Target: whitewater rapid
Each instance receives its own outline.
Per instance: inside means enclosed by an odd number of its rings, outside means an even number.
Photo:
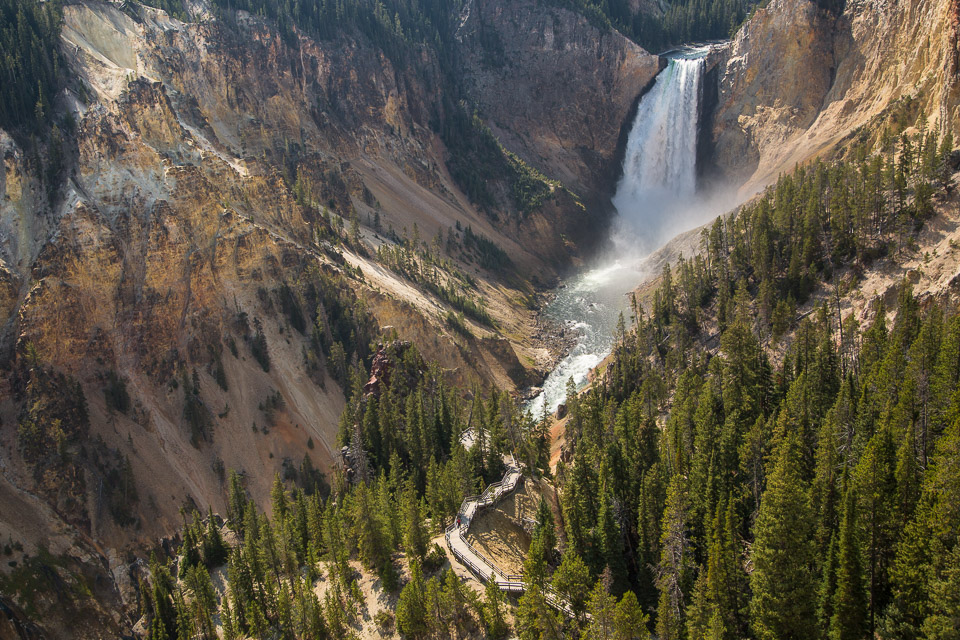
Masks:
[[[577,343],[546,378],[541,392],[526,407],[535,419],[552,412],[565,400],[567,383],[571,377],[578,391],[587,383],[589,372],[610,353],[619,316],[623,313],[627,327],[631,326],[629,294],[644,277],[638,265],[640,260],[682,229],[684,218],[680,211],[690,203],[696,192],[696,153],[702,77],[708,48],[686,50],[672,57],[638,107],[627,142],[623,164],[623,173],[612,201],[617,211],[613,235],[614,257],[570,280],[559,289],[555,298],[545,310],[546,318],[578,334]]]

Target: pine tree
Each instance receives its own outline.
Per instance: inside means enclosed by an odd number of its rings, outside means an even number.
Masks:
[[[402,509],[404,533],[403,540],[404,548],[408,554],[422,561],[427,552],[427,548],[429,544],[429,535],[424,525],[421,507],[414,488],[411,483],[403,492],[403,505]]]
[[[448,568],[444,575],[443,586],[441,596],[443,608],[457,638],[462,637],[473,623],[470,613],[470,605],[472,601],[473,591],[465,588],[454,572],[452,568]]]
[[[818,598],[817,615],[820,628],[828,633],[834,613],[834,598],[836,590],[836,574],[838,537],[835,530],[830,537],[827,554],[821,565],[821,576],[818,588]]]
[[[327,625],[323,617],[321,605],[315,593],[311,589],[306,596],[310,602],[308,617],[307,633],[305,635],[319,640],[323,640],[329,636]]]
[[[890,572],[893,597],[885,612],[883,627],[885,635],[913,640],[921,637],[954,638],[959,613],[956,592],[960,567],[960,419],[955,418],[936,444],[917,510],[900,539]]]
[[[554,573],[552,580],[552,586],[570,605],[572,610],[579,618],[585,612],[587,599],[590,593],[590,573],[586,565],[580,557],[568,550],[564,555],[560,565]]]
[[[890,595],[888,568],[893,557],[896,534],[896,524],[898,512],[896,506],[895,447],[890,427],[885,424],[873,435],[855,469],[852,480],[856,490],[857,506],[857,518],[864,530],[863,542],[866,562],[865,567],[868,589],[869,629],[872,633]]]
[[[187,576],[187,571],[201,562],[202,558],[199,550],[200,538],[196,521],[185,526],[182,548],[182,559],[179,565],[179,577],[183,578]]]
[[[492,640],[501,640],[507,633],[508,627],[504,613],[505,598],[495,580],[491,580],[486,583],[483,610],[483,619],[486,635]]]
[[[548,560],[551,558],[557,543],[553,514],[545,498],[541,495],[536,516],[536,524],[533,531],[533,537],[540,537],[542,541],[542,545],[545,555]]]
[[[598,580],[590,593],[586,608],[589,615],[589,620],[581,637],[587,640],[613,640],[616,636],[616,600],[603,585],[602,580]]]
[[[362,482],[348,495],[352,502],[350,515],[354,526],[356,535],[354,539],[362,562],[369,568],[377,567],[383,555],[382,534],[376,520],[370,488],[367,483]]]
[[[390,453],[384,445],[381,439],[381,428],[380,424],[377,397],[371,396],[367,401],[363,419],[363,427],[362,432],[363,444],[363,448],[371,457],[376,466],[383,467],[386,463]]]
[[[529,584],[521,597],[515,616],[520,640],[559,640],[564,637],[561,621],[558,616],[547,602],[540,587],[535,584]]]
[[[289,507],[285,488],[280,478],[279,474],[275,475],[271,491],[271,501],[273,512],[273,519],[281,526],[286,521]]]
[[[706,578],[709,598],[713,606],[709,627],[710,638],[730,639],[744,637],[747,632],[744,615],[748,605],[749,582],[740,558],[739,535],[740,522],[733,502],[725,500],[718,504],[712,527],[712,533],[709,537]]]
[[[294,640],[294,632],[292,604],[291,596],[287,581],[280,581],[276,610],[276,621],[280,636],[284,640]]]
[[[211,507],[208,512],[206,532],[203,539],[202,548],[203,561],[207,566],[212,568],[223,565],[227,560],[229,553],[229,548],[226,544],[216,523]]]
[[[627,570],[620,528],[614,517],[613,511],[606,491],[602,491],[600,497],[600,505],[598,511],[597,531],[599,539],[600,554],[604,564],[610,571],[612,579],[611,592],[615,594],[622,594],[627,589]]]
[[[650,636],[648,628],[648,616],[644,614],[635,595],[632,591],[627,591],[617,604],[614,614],[614,640],[649,640]]]
[[[213,621],[212,617],[216,607],[216,595],[207,570],[201,563],[187,571],[185,582],[192,594],[190,612],[189,616],[194,621],[192,633],[204,638],[211,638],[215,637]]]
[[[701,568],[700,573],[694,585],[693,591],[686,612],[686,628],[688,640],[706,640],[710,629],[710,622],[714,616],[715,608],[713,603],[710,599],[707,580],[707,572]]]
[[[531,541],[523,567],[523,573],[525,581],[542,587],[545,583],[547,572],[547,565],[546,552],[544,540],[544,535],[535,535]]]
[[[817,635],[815,604],[816,591],[814,578],[813,515],[808,493],[801,476],[800,450],[796,435],[790,433],[781,443],[767,489],[764,493],[755,527],[755,540],[752,551],[753,571],[750,582],[753,593],[751,604],[751,618],[754,631],[760,640],[783,640],[812,638]]]
[[[172,636],[169,635],[163,621],[159,616],[155,616],[151,622],[148,636],[149,640],[171,640]]]
[[[401,591],[397,604],[396,611],[397,627],[400,632],[412,638],[426,638],[429,628],[426,588],[419,562],[414,559],[410,563],[411,578]]]
[[[948,553],[944,550],[942,560],[942,565],[935,580],[931,584],[930,597],[930,612],[923,622],[922,633],[930,640],[957,640],[960,636],[960,544],[955,544],[953,550]]]
[[[293,515],[291,519],[291,530],[290,534],[293,539],[296,550],[296,558],[298,567],[304,565],[307,561],[310,542],[310,509],[303,490],[296,489],[293,502],[294,506]]]
[[[402,487],[393,482],[400,482],[398,477],[394,477],[392,481],[387,478],[385,472],[382,468],[375,486],[375,518],[382,537],[382,542],[385,548],[391,551],[403,543],[404,531],[404,522],[401,511],[401,505],[397,503],[402,501]]]
[[[176,635],[176,613],[171,595],[173,587],[173,579],[168,569],[160,564],[154,555],[151,559],[150,565],[153,578],[153,585],[151,591],[151,598],[153,614],[150,629],[150,640],[173,639]]]
[[[661,640],[678,640],[684,637],[684,614],[686,607],[686,593],[690,586],[693,559],[689,541],[687,516],[688,510],[685,481],[680,475],[675,475],[671,481],[663,518],[663,531],[661,539],[661,555],[658,567],[657,585],[660,595],[658,600],[656,633]]]
[[[228,597],[224,596],[221,602],[222,609],[220,613],[220,620],[222,627],[224,640],[235,640],[238,636],[235,624],[233,612]]]
[[[858,538],[859,534],[856,517],[856,499],[852,487],[847,492],[840,528],[836,574],[836,589],[832,604],[834,612],[830,620],[829,635],[830,640],[858,640],[867,636],[867,601],[865,591],[861,558],[862,552]]]

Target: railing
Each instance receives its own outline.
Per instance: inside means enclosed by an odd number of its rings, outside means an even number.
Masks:
[[[505,574],[466,540],[464,536],[468,533],[473,518],[482,508],[493,504],[506,494],[514,490],[522,475],[514,457],[510,455],[511,463],[501,480],[491,484],[479,495],[468,496],[463,501],[458,512],[456,522],[447,527],[445,534],[447,546],[456,558],[484,583],[493,579],[500,589],[510,592],[521,593],[526,589],[522,574]],[[546,603],[573,618],[574,613],[571,606],[551,586],[543,586],[542,589]],[[452,538],[456,532],[459,544],[455,544]],[[469,513],[471,504],[474,505],[473,512]]]
[[[544,586],[542,590],[544,594],[544,598],[547,603],[571,617],[575,617],[575,613],[573,610],[571,605],[565,600],[550,586]],[[590,619],[591,617],[588,613],[586,618]]]
[[[492,573],[489,575],[479,566],[474,562],[472,558],[464,554],[459,553],[456,549],[451,546],[451,549],[458,560],[462,563],[482,581],[485,582],[492,578],[495,574]],[[483,556],[476,555],[476,557],[490,568],[489,562],[487,562]]]

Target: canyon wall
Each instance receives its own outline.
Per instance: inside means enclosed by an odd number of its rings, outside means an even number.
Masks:
[[[580,15],[528,1],[512,2],[473,0],[468,6],[458,34],[465,60],[465,78],[482,114],[506,146],[545,173],[558,178],[591,203],[605,205],[620,170],[616,149],[622,126],[630,121],[637,97],[662,68],[662,61],[615,31],[601,31]]]
[[[723,180],[745,185],[742,193],[750,193],[800,162],[826,152],[851,135],[876,135],[857,129],[866,128],[880,115],[899,108],[914,118],[923,112],[931,125],[944,129],[960,125],[960,74],[957,29],[958,6],[954,0],[900,0],[896,2],[853,0],[840,5],[798,0],[774,0],[743,25],[730,45],[718,77],[718,104],[709,126],[715,151],[713,168]]]

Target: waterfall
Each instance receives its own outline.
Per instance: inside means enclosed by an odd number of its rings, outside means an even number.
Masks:
[[[585,385],[590,371],[610,353],[620,313],[628,313],[626,292],[634,288],[641,277],[636,260],[658,247],[675,233],[686,230],[704,221],[710,209],[696,202],[696,159],[701,77],[705,68],[704,56],[709,48],[690,48],[670,60],[640,104],[628,138],[622,177],[612,200],[618,212],[613,255],[566,283],[546,310],[547,317],[578,335],[577,342],[546,379],[540,392],[526,407],[534,417],[554,412],[566,396],[567,381],[572,379],[577,390]]]
[[[648,252],[668,239],[668,234],[677,231],[682,221],[677,220],[682,207],[689,204],[696,191],[696,163],[701,84],[705,61],[702,56],[691,58],[678,57],[669,60],[668,66],[658,75],[652,88],[641,100],[628,139],[623,165],[623,174],[612,201],[617,210],[622,232]]]

